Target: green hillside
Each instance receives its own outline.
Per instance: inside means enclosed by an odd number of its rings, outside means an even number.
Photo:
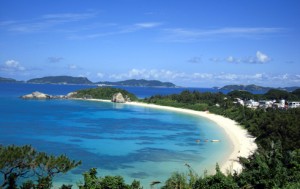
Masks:
[[[144,87],[176,87],[176,85],[170,82],[163,82],[156,80],[148,80],[142,79],[138,80],[134,79],[130,79],[132,80],[129,80],[113,82],[103,81],[105,82],[97,82],[97,84],[109,85],[126,86]]]
[[[31,83],[35,83],[52,84],[92,84],[92,82],[85,77],[81,77],[63,76],[50,76],[46,77],[38,78],[31,79],[26,82]]]

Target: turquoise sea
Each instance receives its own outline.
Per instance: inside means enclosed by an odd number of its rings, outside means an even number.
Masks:
[[[210,120],[192,115],[175,112],[121,104],[75,100],[21,100],[19,96],[36,91],[52,94],[64,94],[82,88],[87,88],[92,86],[73,85],[4,84],[0,84],[0,144],[5,145],[13,144],[18,145],[30,144],[38,150],[57,155],[65,154],[72,159],[82,160],[82,165],[69,173],[55,178],[54,183],[68,183],[74,185],[83,180],[82,173],[94,167],[98,169],[99,176],[112,175],[122,175],[128,183],[136,179],[141,181],[145,188],[150,188],[149,184],[156,179],[163,182],[175,171],[188,172],[184,164],[187,163],[201,175],[206,170],[213,170],[217,162],[221,163],[229,154],[232,149],[232,145],[223,130]],[[167,94],[178,93],[185,89],[147,88],[129,87],[125,88],[142,98],[157,94]],[[203,142],[197,143],[196,140],[204,141],[206,139],[220,139],[220,143]],[[206,91],[210,89],[202,89]]]

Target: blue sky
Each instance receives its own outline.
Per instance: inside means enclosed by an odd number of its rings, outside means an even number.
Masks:
[[[26,80],[37,77],[63,75],[88,77],[91,81],[117,81],[129,79],[153,79],[172,82],[180,86],[203,87],[223,86],[229,84],[253,84],[276,87],[285,86],[300,86],[300,1],[296,0],[147,0],[87,0],[63,0],[59,1],[47,0],[29,0],[25,1],[9,0],[0,0],[0,76],[14,78],[20,80]]]

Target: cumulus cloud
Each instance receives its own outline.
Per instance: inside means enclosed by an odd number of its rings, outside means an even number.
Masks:
[[[256,54],[256,58],[257,62],[261,63],[265,63],[269,61],[270,61],[270,59],[267,55],[262,53],[263,52],[257,51]]]
[[[107,77],[114,80],[137,79],[146,79],[150,80],[153,79],[157,80],[173,82],[178,85],[186,86],[186,84],[193,85],[197,84],[198,87],[209,86],[222,86],[230,84],[256,84],[266,86],[287,86],[298,85],[300,82],[300,75],[286,74],[285,73],[279,74],[257,73],[248,74],[242,73],[236,74],[238,73],[205,73],[197,72],[191,73],[168,70],[160,69],[162,70],[152,69],[132,69],[124,73],[107,75]],[[102,76],[102,73],[99,74]]]
[[[152,70],[142,69],[132,69],[126,73],[116,74],[111,74],[109,77],[109,78],[117,80],[128,79],[159,79],[168,80],[172,79],[181,78],[185,76],[185,74],[180,72],[173,71],[161,69],[162,70],[150,69]]]
[[[22,71],[26,70],[25,67],[22,66],[18,61],[14,60],[8,60],[6,61],[5,61],[3,66],[1,66],[1,70],[4,71],[11,72]]]

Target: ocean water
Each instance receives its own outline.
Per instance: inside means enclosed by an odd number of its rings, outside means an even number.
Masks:
[[[79,100],[22,100],[18,96],[36,91],[52,94],[63,94],[83,88],[92,86],[68,85],[44,85],[22,84],[0,84],[0,144],[5,145],[13,144],[18,145],[30,144],[39,151],[44,151],[53,155],[65,154],[73,159],[82,161],[82,165],[65,175],[54,178],[56,185],[61,183],[77,185],[75,184],[83,180],[82,173],[92,168],[98,168],[98,176],[113,175],[122,175],[128,183],[136,179],[141,181],[145,188],[150,188],[149,184],[156,179],[163,182],[175,171],[184,172],[188,171],[184,164],[188,163],[200,176],[206,170],[213,170],[217,162],[222,163],[232,149],[232,145],[223,130],[218,127],[214,122],[197,116],[169,111],[129,105],[103,102],[95,102]],[[126,89],[142,98],[156,94],[171,94],[175,92],[170,89],[158,88],[145,88],[131,87]],[[220,139],[220,143],[203,142],[197,143],[196,140],[204,141],[206,139]]]

